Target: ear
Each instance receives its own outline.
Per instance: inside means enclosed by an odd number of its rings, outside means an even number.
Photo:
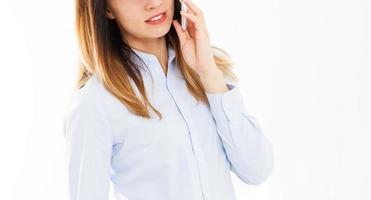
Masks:
[[[115,18],[112,12],[108,7],[106,10],[106,16],[111,19],[115,19]]]

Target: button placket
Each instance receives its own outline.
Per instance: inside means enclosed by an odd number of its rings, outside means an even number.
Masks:
[[[199,179],[202,189],[201,189],[203,197],[204,200],[208,200],[208,198],[207,191],[208,191],[206,183],[207,181],[207,170],[204,168],[206,167],[205,158],[202,151],[201,150],[201,145],[193,126],[190,119],[190,113],[182,106],[183,104],[180,100],[180,99],[176,92],[172,90],[172,85],[168,84],[167,82],[167,87],[168,91],[171,95],[176,103],[176,104],[188,127],[189,131],[190,140],[191,140],[192,149],[197,166],[198,170]],[[169,77],[168,81],[172,81],[171,80],[172,77]]]
[[[162,87],[166,81],[165,82],[166,77],[161,68],[161,66],[158,61],[156,57],[152,55],[151,55],[147,58],[149,65],[150,69],[153,73],[155,77],[153,78],[155,79],[154,81],[159,83],[161,86]]]
[[[208,181],[208,175],[206,167],[207,165],[205,156],[206,156],[202,150],[201,150],[202,145],[199,138],[196,133],[197,133],[192,124],[190,118],[191,117],[188,111],[184,109],[182,112],[184,117],[187,122],[189,128],[189,132],[191,139],[196,161],[198,166],[200,179],[202,188],[202,192],[204,197],[204,200],[208,200],[208,191],[209,191],[207,183]]]

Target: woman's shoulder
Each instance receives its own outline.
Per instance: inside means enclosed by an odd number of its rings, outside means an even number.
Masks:
[[[66,106],[64,116],[64,120],[68,121],[72,119],[76,116],[99,116],[103,117],[104,111],[104,105],[102,99],[102,95],[101,90],[97,84],[95,79],[91,77],[84,85],[84,86],[80,88],[73,91],[69,100]]]
[[[76,89],[73,93],[67,105],[66,112],[66,117],[78,113],[85,114],[94,115],[106,118],[108,120],[115,118],[118,116],[124,116],[123,113],[127,110],[119,100],[110,93],[104,86],[101,79],[97,75],[92,75],[80,89]]]
[[[104,99],[104,90],[100,84],[96,77],[91,77],[87,81],[83,87],[74,90],[70,99],[66,106],[65,112],[63,118],[63,134],[65,138],[75,135],[77,136],[87,131],[92,133],[92,136],[96,135],[92,132],[98,131],[102,134],[111,137],[113,136],[111,120],[107,112],[107,105]]]

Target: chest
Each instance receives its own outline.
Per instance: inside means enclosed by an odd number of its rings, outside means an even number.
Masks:
[[[156,78],[154,83],[146,77],[145,82],[148,97],[151,103],[162,115],[162,120],[156,117],[149,119],[131,114],[126,115],[119,133],[121,135],[122,149],[127,154],[132,154],[149,151],[153,154],[156,154],[165,158],[176,155],[173,152],[195,148],[192,146],[203,147],[208,150],[214,149],[220,145],[220,139],[216,131],[215,123],[208,106],[194,97],[192,95],[186,86],[185,80],[180,75],[173,71],[170,71],[167,77],[158,74],[153,76]],[[164,75],[162,71],[154,73],[161,73]],[[209,152],[203,152],[206,154]]]

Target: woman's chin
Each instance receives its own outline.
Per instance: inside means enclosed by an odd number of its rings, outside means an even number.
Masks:
[[[167,26],[163,25],[165,26],[154,28],[153,27],[147,32],[150,32],[153,38],[154,37],[161,37],[167,34],[169,31],[171,27],[170,25]]]

